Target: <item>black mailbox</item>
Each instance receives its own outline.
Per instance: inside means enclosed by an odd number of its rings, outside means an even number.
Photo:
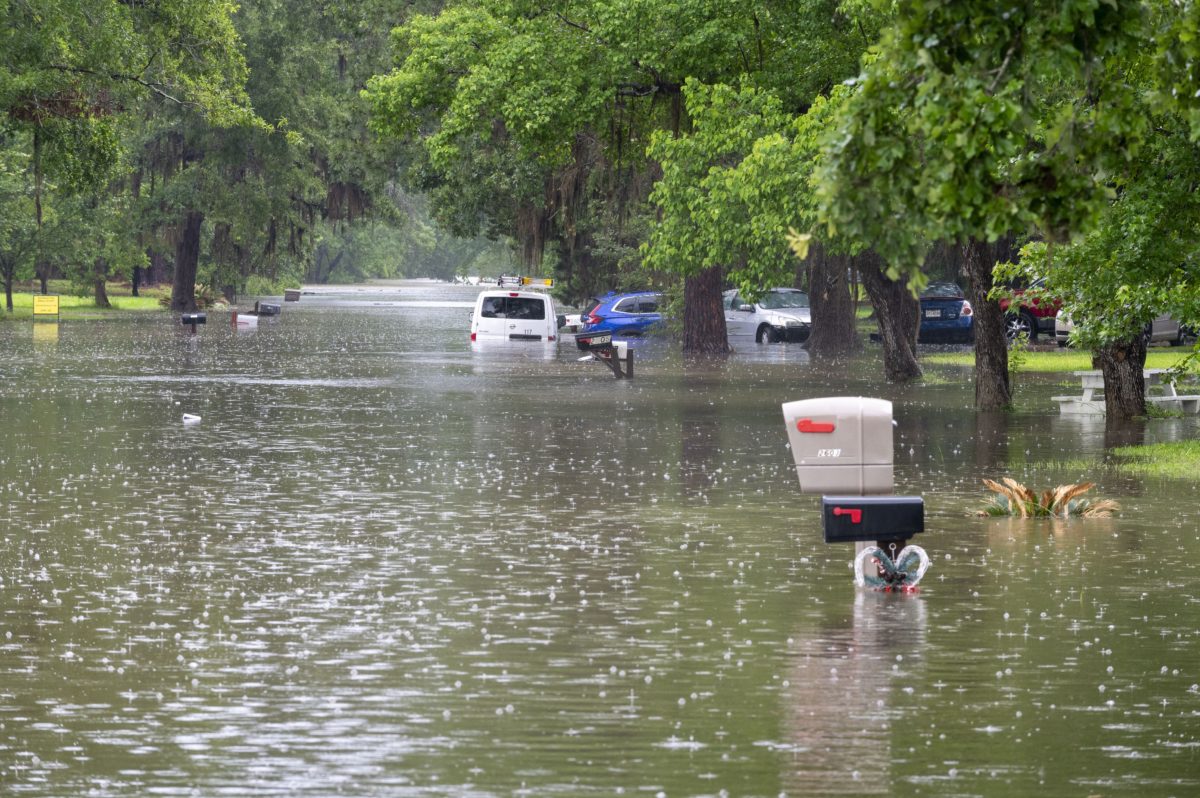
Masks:
[[[278,316],[281,312],[281,305],[269,303],[256,302],[256,313],[260,316]]]
[[[575,338],[578,349],[586,351],[597,350],[613,349],[612,331],[604,331],[606,332],[586,333],[578,333]]]
[[[206,314],[202,313],[196,313],[192,314],[183,314],[181,318],[182,324],[187,325],[206,324]]]
[[[824,539],[826,543],[868,541],[906,540],[916,534],[924,531],[924,511],[923,498],[916,496],[822,496]]]

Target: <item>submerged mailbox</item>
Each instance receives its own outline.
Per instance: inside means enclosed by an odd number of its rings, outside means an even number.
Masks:
[[[893,446],[892,403],[886,400],[861,397],[826,397],[785,403],[782,407],[793,457],[802,493],[887,494],[893,490]]]

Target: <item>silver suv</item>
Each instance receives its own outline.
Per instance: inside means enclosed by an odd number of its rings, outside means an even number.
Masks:
[[[793,288],[773,288],[764,293],[757,302],[751,303],[741,298],[736,290],[726,291],[723,295],[724,312],[729,337],[751,338],[757,343],[802,342],[807,340],[811,332],[811,320],[809,298],[806,292]]]
[[[1162,314],[1147,325],[1145,332],[1147,344],[1166,342],[1173,346],[1180,346],[1195,337],[1195,333],[1166,314]],[[1074,326],[1071,320],[1060,310],[1055,318],[1055,337],[1059,346],[1067,346]]]

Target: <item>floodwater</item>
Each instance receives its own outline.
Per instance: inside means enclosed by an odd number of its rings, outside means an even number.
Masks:
[[[721,364],[684,362],[669,344],[638,342],[633,381],[617,381],[601,364],[580,362],[572,341],[472,350],[465,331],[475,289],[410,283],[309,292],[253,331],[235,331],[218,311],[193,339],[174,316],[0,327],[0,793],[16,796],[361,796],[1200,795],[1200,497],[1195,482],[1136,480],[1057,464],[1104,457],[1103,422],[1060,417],[1050,397],[1064,389],[1054,378],[1024,378],[1014,414],[976,415],[969,370],[931,370],[927,384],[900,388],[880,383],[877,352],[839,365],[812,364],[799,347],[751,345]],[[823,395],[875,395],[895,401],[897,492],[925,496],[927,532],[917,539],[934,561],[917,595],[884,595],[854,589],[850,546],[822,544],[818,498],[798,494],[779,404]],[[1016,521],[972,517],[987,498],[979,478],[1009,475],[1038,489],[1090,477],[1125,509],[1112,520]],[[1196,419],[1150,421],[1135,433],[1146,441],[1199,436]]]

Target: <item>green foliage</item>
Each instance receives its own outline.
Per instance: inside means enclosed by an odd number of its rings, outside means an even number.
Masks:
[[[797,182],[785,170],[766,173],[775,183],[720,186],[716,174],[704,188],[687,187],[704,158],[731,168],[752,150],[752,127],[783,133],[784,121],[853,71],[860,51],[877,26],[870,14],[854,20],[832,2],[730,4],[714,0],[649,5],[638,0],[592,0],[541,6],[506,0],[449,3],[438,15],[415,15],[395,31],[398,67],[368,83],[373,128],[388,136],[420,135],[423,150],[409,174],[413,184],[430,193],[434,218],[460,233],[508,234],[528,243],[547,228],[558,240],[560,258],[576,257],[581,245],[603,254],[588,265],[637,269],[637,239],[626,234],[626,226],[647,227],[642,202],[648,192],[645,144],[658,131],[657,151],[679,161],[659,199],[665,208],[691,191],[708,196],[706,211],[696,211],[694,223],[716,225],[689,243],[660,234],[650,248],[656,266],[689,273],[701,260],[720,261],[731,251],[748,252],[747,274],[779,272],[789,260],[780,240],[793,214],[748,215]],[[720,95],[706,112],[708,86],[773,98],[772,120],[715,119],[719,106],[735,101]],[[667,136],[689,138],[689,127],[704,128],[703,141],[682,143],[668,154]],[[756,226],[737,241],[729,239],[738,217]],[[687,112],[681,115],[678,100],[685,82],[691,86]],[[754,169],[776,160],[766,141]],[[741,100],[753,116],[760,101],[748,94]],[[723,200],[743,205],[722,214]],[[686,208],[680,206],[675,218],[683,226]]]
[[[644,249],[649,266],[688,275],[715,266],[725,266],[727,279],[750,298],[775,285],[791,285],[797,261],[812,235],[788,232],[814,228],[816,209],[809,183],[819,156],[819,134],[833,117],[847,93],[839,88],[830,99],[817,97],[805,115],[787,114],[779,97],[764,90],[717,85],[707,86],[691,81],[684,90],[693,130],[682,138],[659,132],[652,137],[649,154],[661,163],[663,175],[649,198],[660,209],[660,219]]]
[[[995,5],[977,0],[947,4],[933,0],[907,0],[898,4],[896,20],[867,60],[855,90],[825,142],[826,157],[815,182],[827,231],[888,253],[891,277],[904,273],[914,285],[922,283],[921,262],[925,241],[976,238],[991,241],[1010,231],[1034,227],[1053,240],[1092,225],[1111,197],[1108,175],[1136,151],[1147,130],[1145,115],[1137,112],[1140,89],[1129,81],[1138,58],[1153,38],[1142,4],[1087,1],[1017,5],[998,14]]]
[[[1045,277],[1044,289],[1033,294],[1061,299],[1064,310],[1075,324],[1074,339],[1077,346],[1093,350],[1137,336],[1151,320],[1165,312],[1189,327],[1200,323],[1200,202],[1195,189],[1200,179],[1200,147],[1189,138],[1187,125],[1176,115],[1153,117],[1156,134],[1111,180],[1117,194],[1089,233],[1061,246],[1035,241],[1022,249],[1019,263],[999,265],[995,273],[999,280],[1028,280],[1035,276]]]
[[[1030,352],[1029,347],[1029,335],[1023,331],[1010,340],[1008,355],[1008,368],[1010,383],[1014,383],[1016,374],[1024,370]]]
[[[1060,349],[1052,351],[1039,351],[1031,350],[1021,356],[1018,373],[1039,373],[1043,374],[1060,373],[1068,376],[1063,385],[1078,386],[1078,379],[1070,376],[1071,372],[1092,369],[1092,359],[1090,353],[1076,349]],[[1187,361],[1188,353],[1173,348],[1169,349],[1156,348],[1148,352],[1145,367],[1149,369],[1172,369]],[[968,368],[974,364],[974,353],[969,351],[957,352],[933,352],[922,356],[922,363],[942,366]]]
[[[1115,500],[1096,500],[1079,497],[1095,486],[1091,482],[1063,485],[1037,493],[1006,476],[1000,483],[986,478],[982,481],[994,494],[986,506],[976,514],[983,516],[1017,516],[1021,518],[1062,517],[1078,516],[1087,518],[1108,517],[1121,508]]]
[[[1182,0],[1178,2],[1153,4],[1157,31],[1156,65],[1158,72],[1158,90],[1155,98],[1161,108],[1178,114],[1186,121],[1192,142],[1200,141],[1200,3],[1195,0]]]
[[[33,189],[28,178],[29,153],[11,141],[0,140],[0,286],[10,293],[16,281],[26,278],[31,274],[38,241],[34,215]],[[13,311],[12,304],[6,300],[6,310]]]
[[[1172,479],[1193,480],[1200,469],[1200,441],[1190,440],[1149,444],[1141,446],[1121,447],[1111,450],[1111,460],[1107,463],[1121,472],[1140,476]]]

